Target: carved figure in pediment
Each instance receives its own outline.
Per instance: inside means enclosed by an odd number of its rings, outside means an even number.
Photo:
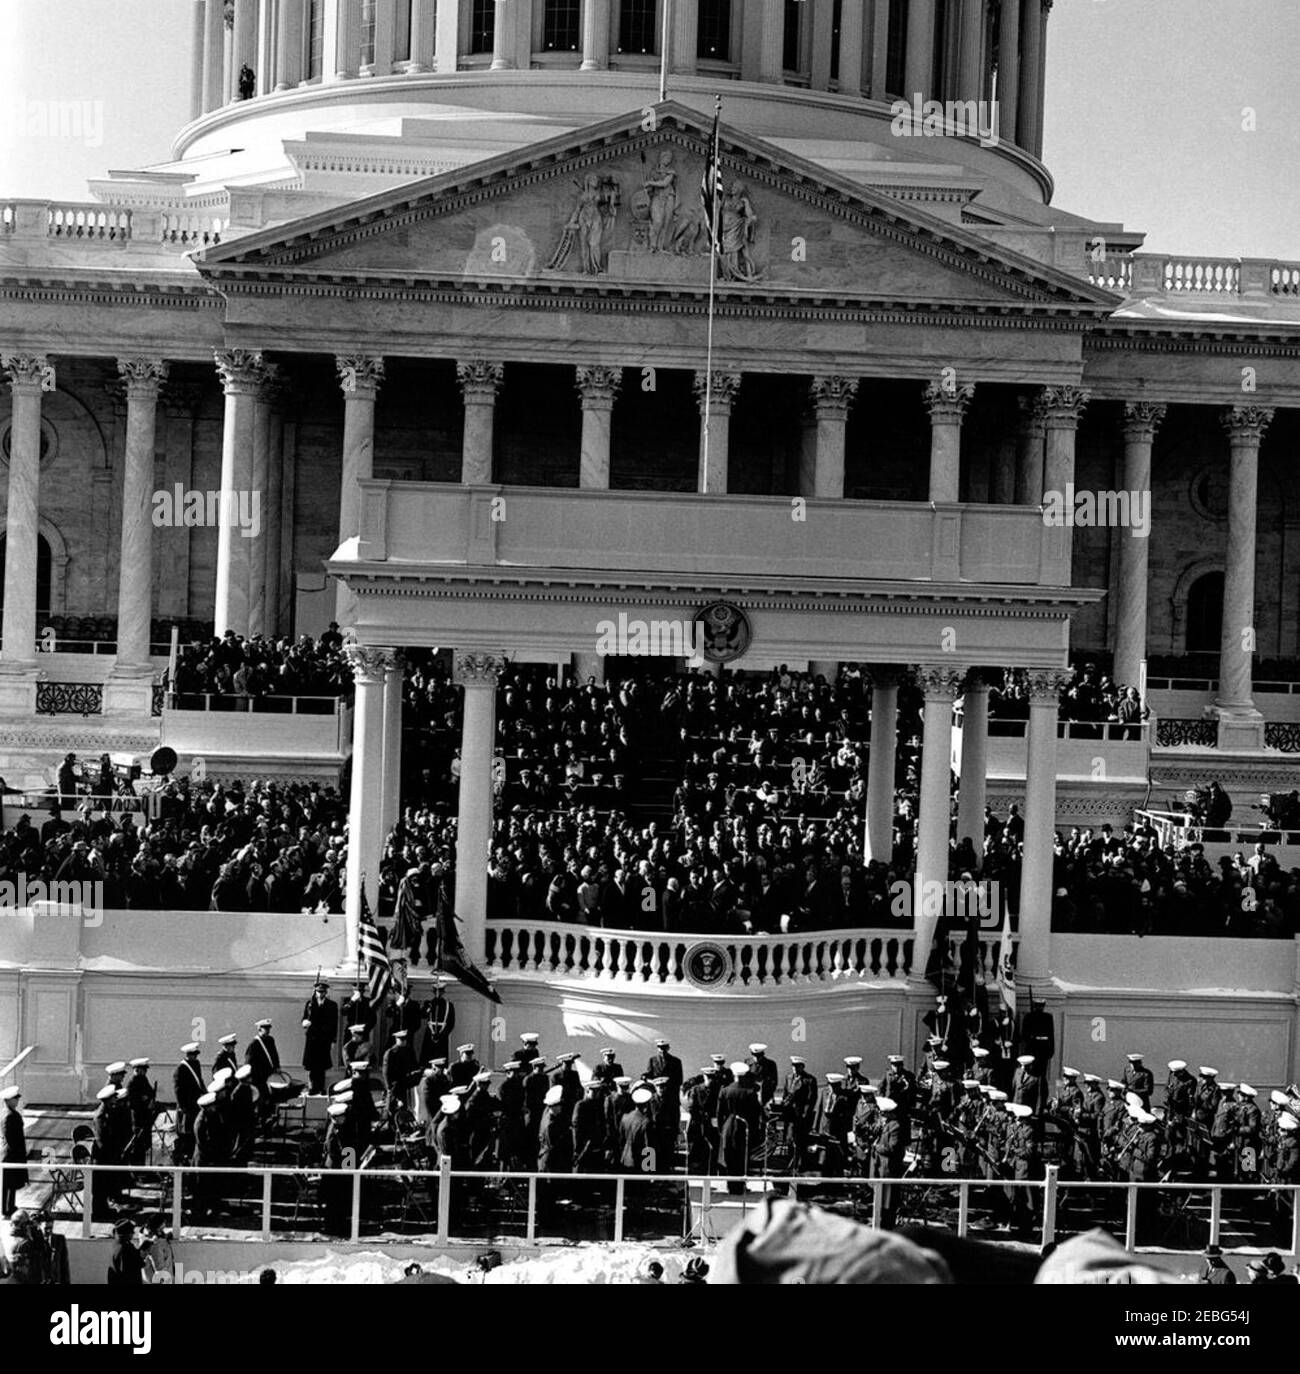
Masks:
[[[673,165],[673,153],[668,149],[660,153],[657,166],[653,172],[644,178],[643,185],[648,197],[648,209],[649,227],[648,244],[651,252],[666,252],[671,248],[678,217],[677,172]]]
[[[758,215],[742,181],[733,181],[726,191],[722,202],[719,219],[719,270],[725,280],[751,282],[759,280],[761,273],[753,256],[753,248],[757,237]]]
[[[578,255],[578,268],[585,275],[600,275],[606,272],[608,260],[608,244],[621,201],[619,184],[616,178],[592,172],[587,174],[580,186],[574,207],[563,231],[560,242],[547,265],[550,270],[563,269],[576,248]]]

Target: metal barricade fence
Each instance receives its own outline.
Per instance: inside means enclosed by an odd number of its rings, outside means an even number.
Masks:
[[[174,1241],[180,1239],[188,1224],[185,1218],[186,1183],[223,1178],[256,1179],[260,1184],[260,1225],[249,1232],[265,1243],[273,1240],[274,1180],[281,1179],[349,1180],[349,1234],[336,1239],[362,1240],[362,1195],[365,1184],[395,1185],[417,1179],[436,1186],[436,1224],[425,1232],[441,1244],[455,1239],[452,1217],[458,1187],[489,1180],[526,1183],[527,1204],[522,1239],[527,1244],[546,1237],[549,1225],[538,1217],[545,1189],[579,1184],[602,1185],[613,1191],[612,1242],[626,1240],[635,1199],[628,1198],[644,1184],[681,1190],[685,1227],[707,1233],[710,1212],[727,1201],[727,1185],[746,1185],[736,1196],[742,1214],[755,1205],[751,1184],[795,1200],[830,1189],[842,1195],[871,1196],[870,1225],[877,1226],[884,1220],[887,1189],[894,1200],[911,1189],[941,1190],[956,1212],[955,1233],[965,1239],[971,1229],[971,1194],[1027,1191],[1031,1196],[1037,1238],[1043,1247],[1056,1241],[1061,1202],[1072,1191],[1123,1194],[1126,1249],[1181,1249],[1173,1246],[1138,1246],[1139,1217],[1144,1201],[1170,1194],[1199,1194],[1210,1196],[1208,1244],[1220,1244],[1224,1196],[1236,1194],[1270,1195],[1276,1199],[1289,1197],[1291,1209],[1290,1249],[1269,1246],[1300,1261],[1300,1184],[1060,1180],[1058,1167],[1049,1165],[1042,1180],[926,1178],[837,1178],[777,1175],[725,1176],[721,1175],[505,1172],[499,1170],[452,1170],[446,1160],[437,1171],[402,1167],[378,1169],[267,1165],[240,1167],[177,1165],[113,1165],[36,1160],[24,1165],[0,1164],[0,1176],[7,1169],[59,1172],[77,1177],[82,1239],[93,1238],[96,1186],[110,1186],[111,1176],[160,1180],[158,1213],[169,1211]]]

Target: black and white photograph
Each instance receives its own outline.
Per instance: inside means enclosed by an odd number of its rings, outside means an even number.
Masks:
[[[1081,1355],[1150,1347],[1273,1356],[1294,1342],[1296,1306],[1243,1289],[1300,1284],[1300,6],[1292,0],[0,0],[0,1287],[49,1290],[0,1303],[0,1335],[43,1362],[67,1345],[189,1358],[198,1333],[155,1288],[221,1285],[220,1311],[279,1357],[343,1321],[337,1286],[942,1285],[953,1317],[1055,1342],[1083,1320]],[[925,1336],[933,1295],[862,1312]],[[976,1289],[1090,1287],[1081,1304]],[[503,1324],[494,1354],[541,1334]]]

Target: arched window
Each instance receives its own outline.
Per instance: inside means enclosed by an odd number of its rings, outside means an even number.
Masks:
[[[542,47],[544,51],[578,51],[581,45],[579,0],[546,0],[543,16],[543,28]]]
[[[624,54],[655,54],[657,47],[656,0],[622,0],[620,15],[618,51]]]
[[[469,50],[471,54],[492,53],[494,45],[495,17],[496,6],[494,0],[472,0]]]
[[[49,544],[43,535],[38,535],[37,562],[37,595],[36,610],[38,617],[50,614],[52,575],[52,558]],[[4,561],[7,554],[7,537],[0,534],[0,606],[2,606],[4,594],[3,577]]]
[[[731,26],[732,0],[700,0],[697,39],[697,58],[706,60],[731,61]]]
[[[1198,578],[1188,590],[1185,641],[1185,653],[1219,653],[1221,646],[1221,628],[1224,592],[1224,572],[1208,572]]]

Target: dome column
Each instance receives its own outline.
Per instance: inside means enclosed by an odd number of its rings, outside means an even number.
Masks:
[[[924,979],[933,947],[936,928],[943,911],[949,872],[949,839],[951,828],[951,761],[953,705],[962,681],[961,674],[940,665],[921,665],[916,672],[924,697],[920,795],[916,825],[917,838],[912,898],[914,931],[911,977]]]
[[[962,747],[959,783],[957,840],[969,839],[974,849],[978,867],[983,867],[984,815],[986,803],[989,689],[978,673],[971,672],[964,686],[961,735]]]
[[[998,71],[996,89],[997,111],[997,124],[999,136],[1012,143],[1017,143],[1017,124],[1019,105],[1021,0],[1001,0],[998,48]]]
[[[464,697],[456,842],[455,913],[463,923],[462,936],[469,959],[477,964],[484,959],[487,906],[487,869],[490,852],[493,816],[493,744],[495,736],[496,687],[506,662],[501,655],[477,652],[457,653],[454,657],[453,682],[464,689]]]
[[[237,517],[242,505],[251,498],[257,398],[267,367],[260,353],[236,349],[219,351],[214,355],[225,395],[225,410],[223,430],[214,624],[215,635],[220,638],[229,629],[242,636],[249,633],[251,581],[251,540],[243,537]]]
[[[698,0],[672,0],[670,50],[670,71],[680,75],[695,75],[697,71],[698,33],[699,21]]]
[[[1130,528],[1117,531],[1119,542],[1119,581],[1115,589],[1117,626],[1112,678],[1127,687],[1139,684],[1142,663],[1146,656],[1148,606],[1149,524],[1145,533],[1130,522]],[[1166,412],[1165,406],[1139,402],[1125,405],[1123,425],[1124,452],[1122,489],[1145,501],[1149,513],[1153,441]]]
[[[1015,502],[1020,505],[1037,506],[1042,503],[1043,491],[1044,446],[1046,431],[1046,410],[1042,390],[1031,396],[1019,397],[1020,423],[1017,432]]]
[[[960,15],[958,81],[957,99],[964,101],[978,101],[983,98],[984,42],[984,21],[986,0],[961,0]]]
[[[580,70],[607,70],[610,45],[610,0],[584,0],[582,18],[583,57]]]
[[[344,417],[340,493],[338,543],[342,543],[359,535],[361,501],[358,483],[373,476],[375,409],[378,391],[384,379],[384,359],[375,355],[338,355],[335,360],[338,378],[344,397]],[[350,624],[354,617],[355,597],[341,579],[336,586],[336,620],[341,627]]]
[[[872,690],[870,720],[864,862],[892,863],[897,745],[898,691],[902,675],[899,669],[872,667],[870,671]]]
[[[841,95],[858,96],[862,94],[862,79],[864,56],[864,0],[842,0],[839,41],[838,90]]]
[[[1018,979],[1028,984],[1045,980],[1049,972],[1053,883],[1059,693],[1073,677],[1069,672],[1049,671],[1028,674],[1029,711],[1022,861],[1019,901],[1019,941],[1016,964]]]
[[[748,0],[744,8],[742,35],[742,80],[747,81],[780,84],[783,75],[784,13],[783,0]]]
[[[411,0],[410,11],[410,37],[408,70],[414,74],[434,71],[436,33],[436,0]]]
[[[935,0],[909,0],[907,21],[904,98],[910,102],[917,98],[924,100],[931,96],[936,26],[936,11]]]
[[[225,40],[224,7],[223,0],[205,0],[204,21],[204,51],[203,64],[202,107],[204,114],[220,107],[224,102],[224,62]]]
[[[275,91],[293,89],[304,79],[303,52],[305,37],[305,0],[280,0],[277,15],[277,36],[275,70]]]

